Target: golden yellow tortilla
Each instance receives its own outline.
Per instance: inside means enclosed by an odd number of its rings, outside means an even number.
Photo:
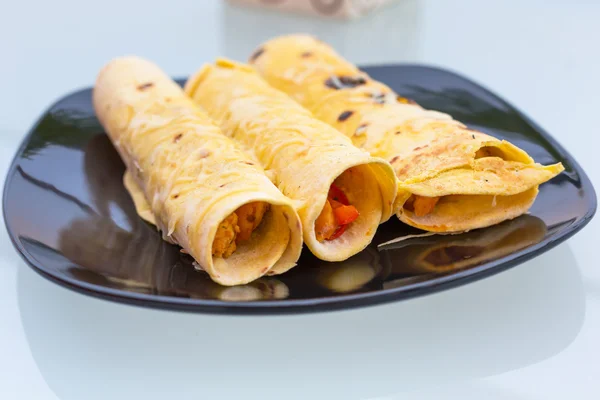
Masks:
[[[561,163],[548,166],[537,164],[527,153],[510,143],[470,129],[447,114],[425,109],[399,96],[384,84],[373,80],[355,66],[342,58],[329,46],[313,37],[305,35],[290,35],[272,39],[261,46],[251,58],[251,63],[268,83],[287,94],[314,113],[316,117],[336,128],[350,138],[355,145],[368,151],[371,155],[388,160],[393,166],[399,182],[399,191],[396,203],[398,218],[415,227],[434,232],[457,232],[489,226],[522,215],[532,206],[537,194],[539,185],[553,178],[564,170]],[[413,195],[428,198],[442,197],[431,212],[425,215],[417,215],[407,202]]]
[[[97,115],[129,171],[124,180],[140,215],[160,229],[164,239],[179,245],[195,259],[214,281],[223,285],[236,285],[250,282],[264,275],[284,272],[294,266],[300,254],[302,243],[300,220],[291,203],[269,180],[260,166],[220,132],[219,128],[186,96],[179,86],[152,63],[136,57],[123,57],[111,61],[99,73],[93,93],[93,103]],[[237,249],[228,258],[213,256],[212,249],[215,236],[227,217],[244,205],[253,202],[266,202],[271,206],[250,239],[238,244]]]
[[[216,63],[206,65],[189,79],[185,86],[185,92],[198,104],[221,126],[223,133],[233,139],[256,157],[267,171],[278,188],[287,196],[296,201],[297,209],[303,225],[304,242],[318,258],[328,261],[342,261],[361,251],[370,243],[379,224],[389,219],[393,212],[393,204],[397,188],[393,170],[386,161],[370,156],[367,152],[357,149],[349,139],[328,125],[316,119],[306,110],[283,93],[269,86],[249,66],[220,58]],[[351,204],[357,208],[360,215],[341,236],[333,240],[318,241],[315,232],[315,223],[325,204],[330,186],[334,181],[346,194]]]

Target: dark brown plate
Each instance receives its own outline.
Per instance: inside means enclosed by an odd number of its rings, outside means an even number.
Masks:
[[[190,311],[225,313],[284,313],[329,310],[376,304],[430,293],[462,284],[500,272],[543,253],[573,235],[589,222],[596,210],[596,196],[589,179],[574,159],[548,134],[512,106],[480,86],[452,72],[424,66],[396,65],[364,68],[373,77],[386,83],[402,95],[415,100],[425,107],[449,113],[471,127],[510,141],[523,148],[539,162],[545,164],[561,161],[567,170],[542,187],[538,198],[529,214],[493,227],[460,235],[420,237],[393,244],[376,246],[400,236],[422,233],[393,220],[381,226],[373,243],[361,253],[342,263],[323,263],[305,250],[296,268],[281,276],[261,279],[251,284],[237,287],[223,287],[212,282],[205,273],[196,271],[190,258],[180,253],[178,248],[163,242],[155,229],[137,217],[132,203],[122,184],[123,165],[93,113],[90,89],[80,90],[59,100],[44,113],[23,142],[11,165],[4,188],[3,210],[8,231],[15,247],[34,270],[53,281],[83,293],[112,300],[145,306]]]

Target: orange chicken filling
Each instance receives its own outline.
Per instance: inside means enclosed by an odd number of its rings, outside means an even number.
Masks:
[[[432,212],[439,201],[441,197],[428,197],[416,195],[412,195],[405,203],[404,208],[413,212],[418,217],[426,216]],[[489,146],[485,146],[476,151],[475,158],[494,157],[505,158],[504,153],[498,148]]]
[[[417,217],[421,217],[430,214],[434,209],[436,205],[440,199],[440,197],[428,197],[416,195],[412,195],[406,202],[403,207],[411,212],[412,210]]]
[[[345,231],[349,225],[359,217],[359,211],[352,205],[350,205],[348,199],[343,191],[334,184],[332,184],[329,191],[328,196],[323,209],[315,222],[315,232],[317,240],[320,242],[327,240],[333,240],[341,236]]]
[[[216,233],[212,248],[212,256],[226,258],[232,255],[235,251],[239,243],[250,239],[253,231],[258,227],[270,205],[264,202],[251,202],[243,205],[221,222]]]

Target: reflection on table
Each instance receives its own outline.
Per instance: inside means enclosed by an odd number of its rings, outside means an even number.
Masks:
[[[491,278],[437,294],[375,307],[368,307],[345,312],[253,317],[164,312],[116,304],[80,295],[47,281],[23,265],[18,271],[18,300],[22,323],[34,359],[47,384],[62,400],[136,398],[143,393],[145,399],[162,399],[171,397],[293,399],[322,398],[353,400],[403,393],[451,382],[460,386],[465,380],[508,372],[549,358],[565,349],[579,333],[585,312],[585,304],[580,274],[573,254],[567,245],[562,245],[528,263]]]

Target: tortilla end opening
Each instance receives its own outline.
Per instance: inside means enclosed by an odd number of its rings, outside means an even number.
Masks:
[[[442,196],[435,209],[430,213],[422,217],[416,216],[414,212],[402,207],[397,214],[402,221],[417,228],[432,232],[442,232],[446,233],[463,232],[474,229],[478,229],[497,224],[504,221],[513,219],[525,213],[533,205],[538,192],[538,186],[519,193],[505,196],[501,195],[452,195]],[[440,208],[444,210],[443,215],[438,212]]]
[[[355,220],[345,226],[344,232],[340,235],[332,239],[316,240],[321,244],[325,244],[339,242],[343,242],[345,237],[351,234],[365,234],[368,236],[376,230],[367,229],[363,232],[355,232],[356,226],[361,226],[360,222],[372,212],[371,202],[362,193],[366,186],[366,191],[370,192],[374,189],[372,186],[377,185],[377,180],[367,164],[350,167],[335,178],[330,187],[334,185],[341,190],[348,199],[348,205],[354,206],[357,210],[359,215]],[[320,217],[322,212],[326,208],[329,201],[329,194],[321,209]],[[317,238],[317,219],[313,227],[315,234]]]
[[[499,147],[486,145],[479,148],[476,152],[474,158],[477,159],[488,157],[497,157],[503,159],[501,160],[510,161],[507,156],[505,152],[501,149]]]
[[[246,284],[268,273],[282,256],[290,244],[293,234],[289,225],[286,210],[287,206],[264,202],[270,205],[263,215],[261,223],[254,229],[250,238],[236,243],[236,249],[227,258],[212,256],[214,269],[220,277],[218,283],[227,286]],[[242,206],[254,202],[250,201],[237,208],[236,212]]]
[[[372,167],[371,161],[347,168],[332,181],[348,196],[349,204],[355,206],[358,211],[359,215],[340,236],[331,240],[318,241],[316,235],[317,226],[315,224],[316,218],[312,215],[312,230],[304,232],[305,242],[312,252],[321,260],[332,262],[344,261],[364,249],[372,240],[384,214],[381,191],[381,183]],[[318,212],[320,216],[321,208]]]

